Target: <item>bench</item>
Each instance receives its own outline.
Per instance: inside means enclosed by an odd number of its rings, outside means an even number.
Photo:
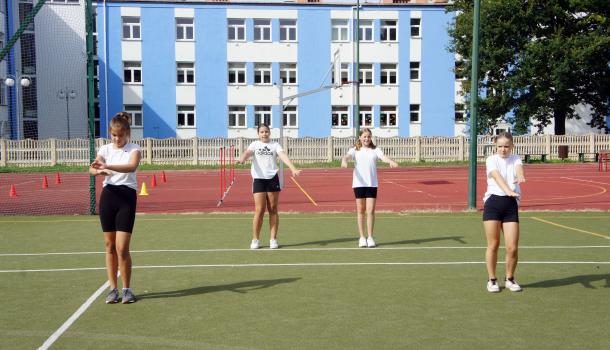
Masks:
[[[542,162],[546,162],[547,156],[547,154],[545,153],[531,153],[529,154],[525,154],[524,162],[526,163],[530,163],[531,161],[531,157],[534,156],[540,157],[540,159]]]
[[[599,154],[596,152],[579,152],[578,155],[578,161],[581,162],[585,162],[586,156],[588,155],[592,155],[594,160],[594,162],[598,162],[598,158]]]

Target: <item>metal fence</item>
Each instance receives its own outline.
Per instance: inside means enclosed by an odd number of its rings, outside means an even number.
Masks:
[[[234,146],[234,158],[238,157],[254,139],[244,138],[226,139],[228,138],[156,139],[149,138],[133,141],[142,147],[142,162],[146,164],[191,165],[211,165],[219,163],[220,148]],[[9,140],[0,138],[0,166],[36,166],[69,165],[87,165],[89,161],[89,141],[85,139]],[[374,141],[389,157],[398,161],[431,162],[463,161],[469,159],[469,139],[463,136],[451,137],[417,137],[404,138],[400,137],[384,138],[377,137]],[[559,159],[560,146],[568,146],[567,158],[572,160],[593,159],[600,150],[610,149],[610,135],[602,134],[590,134],[586,135],[565,135],[515,136],[515,153],[521,155],[546,155],[546,159]],[[355,142],[355,137],[342,138],[327,137],[323,138],[285,138],[282,145],[292,160],[298,163],[328,162],[340,159]],[[477,153],[480,159],[494,153],[492,137],[479,137]],[[107,139],[96,139],[96,149],[111,141]]]

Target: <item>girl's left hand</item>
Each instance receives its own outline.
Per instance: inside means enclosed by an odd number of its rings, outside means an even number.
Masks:
[[[525,178],[526,177],[521,176],[517,176],[516,181],[515,179],[515,183],[522,183],[526,181]]]
[[[398,165],[396,162],[392,161],[390,161],[389,164],[391,168],[395,168],[399,166]]]
[[[301,171],[302,170],[296,169],[292,170],[291,170],[293,178],[294,177],[300,175]]]

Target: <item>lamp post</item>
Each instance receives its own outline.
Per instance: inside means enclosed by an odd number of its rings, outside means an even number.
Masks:
[[[75,99],[77,95],[77,93],[74,89],[70,89],[66,87],[57,91],[57,96],[60,100],[64,100],[65,98],[66,104],[66,111],[67,133],[67,138],[69,139],[71,138],[70,127],[69,103],[70,98],[71,99]]]
[[[30,77],[26,76],[14,76],[10,75],[3,79],[3,83],[10,88],[14,86],[15,105],[16,109],[15,114],[15,139],[21,139],[22,129],[21,125],[22,121],[21,122],[22,107],[20,101],[19,90],[21,86],[21,90],[22,89],[31,85],[31,81]],[[16,85],[17,80],[20,82]]]

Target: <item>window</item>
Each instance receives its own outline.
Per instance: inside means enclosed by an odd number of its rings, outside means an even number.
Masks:
[[[420,80],[420,62],[410,62],[410,79],[413,80]]]
[[[99,60],[95,58],[93,66],[94,72],[94,98],[99,98],[99,87],[100,89],[99,80]]]
[[[332,41],[335,42],[345,42],[349,40],[349,36],[348,35],[349,31],[349,27],[348,20],[342,20],[336,19],[338,20],[332,20]]]
[[[456,123],[460,123],[465,122],[465,108],[464,104],[455,103],[455,121]]]
[[[141,62],[124,62],[124,83],[129,84],[142,84],[142,79]]]
[[[349,67],[348,63],[341,63],[341,73],[340,71],[341,77],[341,83],[343,84],[347,84],[349,80]],[[332,84],[335,84],[335,75],[334,68],[333,66],[332,79]]]
[[[421,18],[412,18],[410,19],[411,29],[411,37],[420,37]]]
[[[381,85],[396,85],[397,83],[397,65],[395,64],[381,64],[381,74],[380,81]]]
[[[125,16],[127,17],[122,17],[123,25],[123,39],[133,39],[137,40],[141,39],[140,26],[141,26],[140,21],[140,17],[129,17]]]
[[[467,79],[466,72],[467,66],[466,68],[466,64],[467,63],[462,60],[456,60],[455,63],[454,71],[456,80],[463,80]]]
[[[289,20],[285,19],[287,20],[280,20],[280,41],[292,41],[292,42],[297,40],[297,31],[296,20]]]
[[[363,85],[372,85],[373,83],[373,68],[372,64],[360,64],[359,82]]]
[[[244,19],[228,19],[228,41],[245,41],[245,28],[246,28]]]
[[[188,18],[176,17],[176,39],[180,41],[190,41],[194,40],[194,18]]]
[[[281,63],[280,66],[280,78],[283,84],[288,85],[293,85],[297,84],[297,71],[296,64],[294,63]]]
[[[195,127],[195,106],[177,106],[177,127]]]
[[[393,42],[397,41],[397,21],[395,20],[382,20],[381,23],[381,41],[389,42]]]
[[[271,20],[267,19],[254,19],[254,41],[271,41]]]
[[[131,126],[134,127],[142,127],[143,125],[142,109],[142,105],[125,105],[124,107],[124,111],[128,113],[131,117]]]
[[[229,122],[228,126],[234,128],[245,128],[246,126],[246,110],[245,106],[229,106]]]
[[[263,123],[271,127],[271,107],[269,106],[255,106],[255,110],[254,123],[256,127],[262,123]]]
[[[331,117],[332,127],[348,127],[349,123],[348,108],[347,106],[332,106],[332,113]]]
[[[79,2],[79,0],[51,0],[51,2],[56,3],[63,3],[74,4],[78,4]]]
[[[283,126],[286,127],[296,128],[298,124],[297,107],[298,106],[286,106],[283,113]]]
[[[397,116],[396,107],[394,106],[381,106],[380,109],[380,127],[396,127],[397,125]]]
[[[101,126],[100,119],[100,103],[98,102],[94,102],[94,135],[96,138],[101,136],[100,135]]]
[[[245,76],[246,74],[246,70],[245,63],[229,63],[228,67],[229,71],[229,76],[228,80],[229,84],[237,85],[238,84],[246,84]]]
[[[418,104],[411,104],[410,107],[410,122],[415,123],[421,122],[420,121],[420,105]]]
[[[359,35],[359,40],[362,41],[372,42],[373,40],[373,21],[371,20],[361,20],[360,22]]]
[[[371,106],[360,106],[359,112],[360,120],[360,126],[363,127],[373,127],[373,123],[372,108]]]
[[[28,32],[22,34],[20,39],[21,45],[21,55],[22,73],[27,74],[36,74],[36,58],[35,35],[32,33],[26,33]]]
[[[256,63],[254,66],[254,84],[263,85],[271,85],[271,64],[269,63]]]
[[[177,62],[177,84],[195,84],[194,63],[190,62]]]

